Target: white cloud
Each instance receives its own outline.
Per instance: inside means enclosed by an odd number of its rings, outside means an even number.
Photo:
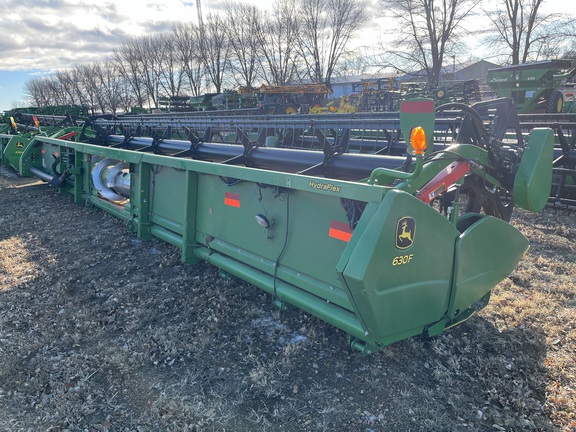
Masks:
[[[189,20],[196,20],[196,8],[189,3],[178,0],[151,1],[135,3],[126,1],[108,2],[93,0],[9,0],[0,22],[0,52],[3,70],[35,69],[49,69],[65,67],[106,57],[126,38],[166,30],[176,21]]]

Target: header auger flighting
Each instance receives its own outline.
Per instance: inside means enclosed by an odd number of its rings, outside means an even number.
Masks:
[[[525,144],[521,134],[515,142],[503,141],[502,109],[483,106],[480,112],[459,103],[443,107],[435,120],[434,100],[418,99],[403,102],[400,113],[359,114],[326,116],[298,115],[226,117],[170,116],[127,116],[91,118],[64,138],[37,134],[22,149],[17,170],[23,175],[35,175],[54,184],[76,201],[97,207],[120,218],[142,239],[159,238],[180,248],[182,261],[192,264],[204,260],[267,291],[278,307],[295,306],[328,322],[349,334],[351,348],[370,353],[388,344],[419,334],[436,335],[463,321],[487,304],[492,287],[510,274],[528,247],[527,239],[508,222],[513,204],[537,212],[547,203],[552,176],[553,132],[548,128],[533,129]],[[15,136],[0,134],[0,150],[10,149]]]

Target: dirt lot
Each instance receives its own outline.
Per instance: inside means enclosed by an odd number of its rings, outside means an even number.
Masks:
[[[512,220],[527,236],[533,246],[513,274],[495,289],[489,306],[466,323],[434,339],[414,338],[391,346],[369,356],[348,352],[344,333],[298,310],[275,311],[267,294],[243,282],[220,277],[217,270],[207,265],[189,266],[179,263],[179,251],[165,243],[141,241],[126,231],[123,223],[98,210],[85,208],[32,180],[13,178],[5,169],[0,175],[0,431],[463,431],[576,430],[576,213],[550,208],[537,215],[517,212]]]

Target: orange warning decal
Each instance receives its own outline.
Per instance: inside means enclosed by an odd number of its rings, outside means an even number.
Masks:
[[[240,194],[227,192],[225,194],[225,199],[224,201],[225,205],[238,208],[240,207]]]
[[[348,223],[332,220],[330,224],[329,235],[330,237],[347,242],[349,242],[352,236],[353,232]]]

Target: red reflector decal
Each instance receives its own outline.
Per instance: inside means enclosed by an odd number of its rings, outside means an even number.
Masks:
[[[402,102],[401,107],[401,112],[406,113],[432,113],[435,111],[434,104],[434,100],[428,100],[424,101],[406,101]]]
[[[67,140],[77,135],[77,133],[76,131],[72,131],[72,132],[66,134],[58,138],[58,139],[63,140]]]
[[[240,207],[240,194],[239,194],[227,192],[225,194],[225,199],[224,201],[225,205],[238,208]]]
[[[352,236],[353,232],[348,223],[332,220],[330,224],[329,235],[330,237],[347,242],[349,242]]]

